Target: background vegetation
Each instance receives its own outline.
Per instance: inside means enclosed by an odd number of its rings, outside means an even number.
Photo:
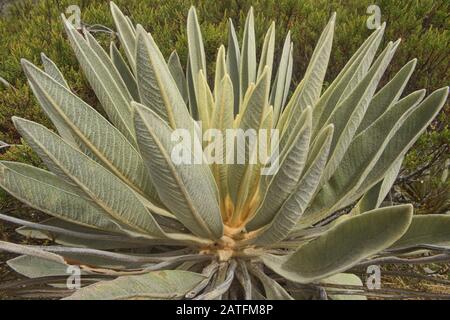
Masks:
[[[277,54],[281,52],[283,41],[287,31],[291,30],[294,43],[294,85],[301,80],[317,40],[331,13],[337,11],[337,22],[333,51],[327,75],[328,83],[335,77],[355,50],[371,32],[366,26],[367,7],[374,3],[381,8],[382,21],[388,22],[383,42],[402,38],[402,42],[382,82],[386,82],[407,62],[416,57],[419,63],[405,93],[421,88],[426,88],[428,92],[450,83],[450,2],[446,0],[384,0],[378,1],[342,0],[229,0],[225,1],[149,0],[116,0],[117,5],[127,14],[131,16],[134,23],[140,23],[151,32],[166,58],[175,48],[183,61],[187,60],[186,17],[189,6],[194,4],[197,8],[205,43],[209,72],[213,70],[218,45],[227,43],[227,19],[232,18],[238,30],[242,32],[246,12],[252,4],[255,10],[255,22],[258,45],[261,46],[264,33],[272,20],[276,21]],[[78,64],[62,30],[60,15],[72,4],[80,6],[82,22],[88,25],[98,24],[113,28],[108,1],[100,0],[25,0],[12,2],[4,9],[0,19],[0,140],[11,146],[0,149],[0,159],[17,160],[39,165],[39,160],[21,140],[10,119],[13,114],[51,126],[33,97],[20,66],[20,59],[25,58],[39,64],[41,51],[51,58],[61,68],[71,87],[80,97],[93,106],[97,106],[98,102],[79,69]],[[388,201],[401,202],[412,201],[420,214],[444,213],[450,211],[450,181],[446,172],[448,165],[450,138],[449,120],[450,116],[449,102],[436,120],[408,154],[394,191]],[[18,203],[0,190],[0,210],[17,209]],[[11,239],[13,228],[0,223],[0,238]],[[115,34],[98,32],[94,34],[107,46]],[[18,214],[28,216],[36,212],[19,210]]]

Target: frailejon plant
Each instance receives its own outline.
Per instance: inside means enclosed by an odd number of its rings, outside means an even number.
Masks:
[[[76,96],[54,63],[42,54],[44,71],[24,60],[22,64],[34,94],[57,130],[58,135],[38,123],[13,117],[14,124],[25,140],[41,158],[49,171],[16,162],[0,162],[0,184],[8,192],[28,205],[54,217],[39,223],[33,223],[1,214],[1,219],[21,225],[18,232],[29,237],[54,240],[55,245],[37,246],[0,242],[0,249],[21,254],[8,262],[9,266],[23,275],[56,287],[50,291],[72,299],[178,299],[182,298],[281,299],[365,297],[367,291],[357,274],[357,269],[369,265],[423,259],[411,255],[420,250],[429,251],[426,262],[447,260],[450,240],[450,215],[414,216],[411,204],[379,208],[398,172],[404,155],[440,110],[447,98],[448,88],[439,89],[425,98],[424,89],[400,97],[417,61],[411,60],[383,87],[377,91],[377,86],[400,42],[390,43],[375,59],[385,26],[381,26],[364,42],[333,82],[322,93],[323,83],[331,51],[335,19],[333,15],[319,39],[304,77],[294,91],[290,93],[293,45],[288,33],[280,58],[274,59],[275,27],[273,22],[267,32],[257,64],[253,12],[251,8],[246,20],[241,48],[231,19],[228,28],[229,42],[218,50],[212,90],[209,85],[202,36],[194,7],[190,9],[187,21],[189,55],[185,72],[175,51],[166,62],[151,35],[110,3],[120,47],[112,40],[109,55],[87,30],[78,30],[63,17],[67,35],[82,68],[108,119]],[[179,129],[187,130],[195,139],[183,142],[187,151],[200,144],[201,130],[252,129],[276,129],[279,134],[278,170],[270,175],[261,175],[262,164],[217,162],[213,163],[175,163],[171,156],[174,145],[173,133]],[[80,268],[82,289],[58,288],[74,267]],[[246,139],[244,145],[234,151],[252,157]],[[225,151],[217,147],[215,157],[222,158]]]

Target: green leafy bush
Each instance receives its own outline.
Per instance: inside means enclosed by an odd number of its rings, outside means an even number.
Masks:
[[[338,18],[334,43],[334,52],[326,78],[326,83],[333,79],[359,45],[370,33],[366,26],[366,10],[374,1],[334,1],[314,0],[299,1],[295,0],[265,1],[178,1],[156,0],[150,3],[144,0],[128,1],[122,0],[117,3],[135,22],[139,21],[148,30],[154,34],[163,54],[167,57],[175,48],[184,64],[187,56],[186,21],[185,13],[192,3],[197,7],[204,36],[207,60],[214,61],[217,47],[227,42],[225,33],[227,18],[232,18],[237,27],[243,26],[246,11],[253,5],[256,13],[255,19],[257,46],[261,48],[265,30],[273,19],[277,21],[275,54],[280,55],[282,48],[282,40],[290,29],[292,33],[292,39],[298,44],[294,49],[293,88],[303,76],[312,53],[314,44],[331,12],[336,11]],[[102,24],[109,27],[113,26],[106,1],[94,0],[89,1],[61,0],[34,1],[25,0],[9,6],[9,14],[2,16],[0,22],[0,75],[18,89],[14,95],[6,89],[0,89],[0,139],[10,143],[18,142],[18,136],[10,120],[12,114],[39,121],[44,119],[25,84],[25,79],[20,67],[19,58],[25,58],[37,64],[42,51],[60,66],[70,85],[87,103],[96,106],[96,100],[88,86],[64,37],[60,22],[60,16],[72,3],[80,6],[83,22],[90,24]],[[407,91],[424,88],[430,92],[448,83],[450,48],[450,23],[448,17],[450,5],[446,0],[403,1],[399,0],[389,1],[375,1],[381,9],[382,21],[387,21],[386,39],[402,38],[402,45],[381,84],[386,82],[402,66],[413,57],[417,57],[416,76],[408,85]],[[438,136],[448,128],[448,108],[447,115],[439,119],[446,125],[438,127]],[[412,165],[422,159],[412,154],[407,161]],[[448,133],[442,136],[448,144]],[[429,140],[426,134],[420,141]],[[212,63],[207,71],[212,74]],[[426,147],[419,144],[418,149]]]

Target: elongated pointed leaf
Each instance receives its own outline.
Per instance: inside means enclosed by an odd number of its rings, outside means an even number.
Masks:
[[[206,75],[206,61],[204,47],[200,27],[197,16],[195,8],[191,7],[188,14],[187,25],[188,46],[189,50],[189,59],[195,93],[198,89],[198,85],[197,78],[201,69]]]
[[[127,85],[121,75],[119,71],[115,66],[112,60],[108,54],[105,50],[94,37],[87,29],[83,29],[84,37],[88,45],[96,55],[104,66],[110,72],[111,78],[113,81],[114,85],[116,85],[122,96],[124,98],[128,101],[131,101],[133,98],[129,90]]]
[[[214,180],[209,167],[205,164],[194,164],[193,159],[193,148],[190,141],[181,142],[184,152],[188,152],[190,163],[186,164],[181,161],[176,164],[172,156],[176,143],[171,140],[172,131],[164,121],[151,110],[139,104],[135,104],[135,123],[138,134],[138,143],[142,154],[147,163],[152,178],[154,182],[161,200],[186,227],[199,236],[215,239],[222,237],[223,229],[216,193],[213,187]],[[175,157],[180,155],[175,153]]]
[[[198,73],[197,90],[197,104],[199,119],[202,123],[203,129],[206,130],[210,128],[210,123],[214,109],[214,100],[213,95],[210,89],[202,70]]]
[[[271,79],[275,45],[275,24],[276,23],[272,22],[265,36],[261,53],[261,56],[259,61],[257,77],[258,78],[261,76],[264,70],[265,66],[269,66],[269,73]]]
[[[326,123],[335,125],[335,133],[330,152],[330,158],[323,176],[323,182],[327,181],[332,175],[341,161],[354,136],[379,82],[383,74],[392,58],[398,44],[389,44],[371,68],[367,74],[354,90],[349,94],[347,98],[340,102]]]
[[[278,171],[272,176],[268,184],[266,193],[261,205],[255,214],[254,218],[248,223],[247,228],[250,230],[258,229],[271,221],[276,213],[281,207],[283,203],[292,193],[296,187],[300,179],[306,161],[311,135],[311,108],[305,110],[305,121],[298,123],[303,124],[297,136],[294,140],[291,147],[284,158],[280,161]]]
[[[115,67],[108,66],[108,59],[101,59],[97,53],[104,49],[95,51],[72,25],[71,23],[64,19],[64,23],[68,37],[80,64],[89,82],[111,122],[132,142],[134,142],[134,134],[131,113],[131,109],[130,105],[131,97],[119,75]],[[91,44],[96,43],[91,40]]]
[[[435,91],[431,94],[410,114],[401,127],[389,141],[370,173],[366,177],[360,184],[357,191],[353,192],[353,198],[358,198],[374,184],[382,178],[391,165],[400,158],[404,156],[407,151],[416,141],[442,108],[447,100],[449,89],[448,87],[444,87]]]
[[[59,178],[55,175],[47,171],[25,164],[3,161],[0,164],[0,184],[6,191],[30,206],[51,215],[70,222],[98,229],[119,232],[120,230],[109,218],[107,214],[98,209],[81,196],[76,189]]]
[[[110,2],[112,16],[118,32],[119,39],[123,47],[129,63],[133,71],[137,70],[136,69],[136,63],[135,59],[136,53],[136,36],[135,31],[132,26],[128,17],[126,17],[114,3]]]
[[[235,30],[231,19],[229,19],[228,24],[228,44],[226,60],[227,68],[229,74],[233,85],[234,99],[234,113],[235,115],[239,113],[240,97],[240,75],[239,71],[240,67],[240,51],[238,42]]]
[[[79,148],[117,176],[139,193],[152,199],[157,199],[156,194],[149,175],[141,157],[135,148],[110,122],[105,119],[95,110],[33,65],[26,61],[22,61],[23,67],[35,94],[38,98],[44,110],[51,115],[51,119],[70,133]]]
[[[239,90],[241,96],[240,101],[242,101],[245,93],[249,85],[256,82],[257,67],[256,60],[256,48],[255,37],[254,22],[253,7],[251,7],[248,13],[244,29],[244,34],[242,46],[242,51],[240,59],[240,66],[239,70],[240,78],[240,92]]]
[[[174,50],[169,57],[167,64],[171,74],[174,79],[178,89],[182,97],[184,102],[186,103],[188,102],[188,98],[186,78],[183,71],[179,57],[176,51]]]
[[[282,240],[293,230],[310,201],[318,185],[325,166],[328,155],[333,133],[333,128],[330,127],[327,138],[317,156],[312,163],[299,182],[296,188],[283,204],[276,214],[273,220],[255,240],[255,245],[265,245],[277,242]]]
[[[106,250],[111,249],[136,248],[146,246],[151,240],[158,244],[158,241],[148,239],[137,241],[124,235],[119,234],[83,226],[57,218],[50,218],[38,223],[26,222],[22,222],[23,225],[15,230],[19,234],[28,238],[53,241],[58,244],[74,247],[82,247]],[[118,233],[122,231],[116,227]],[[9,221],[2,217],[2,220]]]
[[[233,85],[230,77],[227,73],[220,83],[217,91],[217,95],[215,103],[215,110],[212,121],[212,128],[219,130],[222,137],[222,150],[215,150],[218,154],[215,156],[220,159],[218,164],[214,164],[212,169],[219,188],[221,199],[224,199],[228,193],[228,179],[227,181],[229,166],[227,163],[226,154],[227,129],[233,128],[233,110],[234,98]]]
[[[256,134],[260,128],[264,118],[264,111],[268,101],[269,88],[270,80],[268,76],[267,67],[266,70],[260,78],[254,89],[250,93],[246,104],[240,119],[239,128],[245,133],[250,134],[250,130],[255,130]],[[231,198],[236,201],[241,181],[245,173],[246,168],[250,158],[249,139],[245,139],[244,143],[237,141],[236,143],[235,154],[240,155],[244,155],[244,160],[246,164],[235,164],[230,167],[229,176],[229,183]]]
[[[194,85],[194,81],[192,71],[190,66],[190,62],[189,57],[187,62],[186,69],[186,78],[188,97],[188,103],[189,111],[193,119],[198,120],[198,112],[196,95],[196,91]]]
[[[424,216],[414,216],[410,225],[406,233],[397,241],[388,249],[396,249],[412,247],[422,245],[450,245],[450,215],[428,215]]]
[[[320,98],[313,110],[313,122],[314,132],[317,133],[322,128],[339,101],[347,87],[354,87],[367,72],[372,62],[382,38],[385,27],[384,23],[378,30],[374,31],[358,49],[324,93]],[[351,86],[349,82],[353,82]]]
[[[374,210],[367,213],[353,217],[344,221],[314,240],[300,247],[294,254],[285,257],[267,256],[263,257],[264,263],[275,272],[292,281],[302,283],[308,283],[328,277],[351,268],[360,261],[390,246],[406,232],[411,222],[413,209],[411,205],[400,205],[402,206],[388,207]]]
[[[138,24],[137,31],[137,81],[142,103],[151,109],[157,114],[173,128],[177,128],[192,129],[192,122],[186,106],[166,63],[162,55],[151,36]]]
[[[139,102],[140,100],[139,94],[137,86],[136,79],[134,75],[125,61],[122,55],[114,43],[115,42],[111,42],[110,48],[110,52],[111,60],[114,66],[115,66],[132,97],[134,100]]]
[[[331,51],[334,32],[335,18],[335,14],[333,14],[322,34],[319,40],[305,74],[300,91],[296,97],[296,101],[292,103],[294,106],[288,120],[284,134],[290,135],[292,130],[295,125],[295,119],[299,116],[300,112],[308,106],[314,107],[320,96],[325,75]]]
[[[402,165],[403,159],[402,157],[395,162],[387,172],[383,180],[379,182],[370,189],[360,200],[352,212],[355,213],[361,213],[378,208],[386,197],[391,189],[397,177]]]
[[[66,81],[60,71],[57,67],[53,61],[46,57],[44,53],[41,53],[41,57],[43,65],[47,74],[57,82],[66,88],[70,91],[70,89]],[[56,119],[54,114],[49,110],[43,106],[43,109],[47,116],[50,118],[57,129],[58,133],[69,143],[74,146],[77,145],[69,129],[63,124]],[[36,97],[41,105],[45,103],[40,97],[36,95]],[[28,82],[33,91],[35,90],[32,82]],[[25,61],[27,60],[22,59],[21,62],[23,67]]]
[[[0,241],[0,250],[18,254],[21,254],[35,257],[62,264],[65,264],[65,259],[60,256],[56,254],[49,252],[43,250],[32,246],[28,246],[17,244],[12,243],[4,241]]]
[[[417,91],[404,98],[391,108],[373,124],[353,140],[334,175],[321,189],[314,199],[303,218],[309,221],[317,221],[336,211],[341,205],[341,200],[350,205],[349,193],[361,183],[374,165],[380,155],[391,139],[415,110],[422,108],[419,104],[424,95],[424,91]],[[382,177],[381,177],[372,183],[378,182]]]
[[[274,280],[256,267],[249,264],[250,268],[252,272],[261,282],[264,288],[266,298],[270,300],[294,300],[289,294],[278,282]]]
[[[220,83],[226,74],[228,74],[226,62],[226,59],[225,48],[222,44],[219,48],[217,55],[216,62],[216,66],[214,82],[214,99],[217,100],[218,98],[218,88],[220,87]]]
[[[46,260],[31,256],[22,255],[7,261],[8,266],[18,273],[25,276],[29,278],[36,278],[50,276],[70,276],[71,272],[67,272],[69,265],[64,264]]]
[[[126,300],[149,299],[180,299],[202,281],[205,277],[200,274],[184,271],[167,270],[165,271],[152,272],[144,275],[128,276],[123,276],[111,281],[104,281],[80,289],[65,300]]]
[[[398,101],[414,69],[418,59],[414,59],[409,62],[394,76],[392,80],[376,93],[370,103],[362,121],[358,128],[356,134],[360,133],[374,122],[391,106]]]
[[[188,53],[187,80],[189,103],[189,108],[194,119],[199,119],[199,112],[197,104],[198,96],[198,81],[199,73],[202,69],[206,76],[207,69],[206,68],[206,61],[202,37],[200,28],[195,8],[192,6],[189,11],[187,21]]]
[[[41,53],[41,59],[46,73],[56,81],[65,87],[70,90],[69,86],[68,86],[67,82],[59,69],[54,62],[47,57],[44,53]]]
[[[41,125],[27,120],[14,117],[13,121],[17,129],[32,148],[41,158],[50,170],[78,189],[83,196],[123,225],[144,234],[164,237],[163,233],[154,219],[133,191],[116,176],[99,164],[63,141],[60,137]]]
[[[291,83],[292,72],[292,68],[290,68],[292,57],[292,49],[290,32],[288,33],[285,40],[281,57],[278,67],[277,73],[273,84],[270,97],[270,102],[272,106],[273,104],[275,115],[274,114],[276,121],[286,100],[288,91]]]

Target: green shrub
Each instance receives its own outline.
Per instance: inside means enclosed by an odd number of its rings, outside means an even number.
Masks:
[[[214,48],[227,43],[225,30],[228,17],[232,18],[238,30],[243,30],[245,14],[250,6],[254,5],[257,42],[261,47],[265,30],[273,19],[277,21],[276,40],[276,56],[280,55],[284,38],[289,28],[295,41],[293,85],[296,85],[303,75],[317,39],[331,12],[336,10],[338,18],[333,53],[326,79],[333,79],[350,56],[371,32],[366,26],[367,8],[373,1],[282,0],[224,1],[178,1],[156,0],[150,2],[144,0],[128,1],[116,1],[120,7],[153,34],[163,53],[167,58],[173,49],[177,49],[180,59],[184,62],[187,56],[186,21],[185,13],[192,3],[197,7],[205,43],[207,60],[214,61],[215,53]],[[19,63],[22,57],[39,64],[39,56],[42,51],[60,66],[72,89],[85,101],[95,106],[97,102],[85,79],[67,42],[64,38],[59,16],[69,5],[76,4],[80,6],[83,23],[96,23],[112,27],[107,1],[93,0],[89,1],[57,0],[35,1],[25,0],[12,5],[0,21],[0,76],[8,81],[15,89],[0,87],[0,139],[9,143],[18,143],[19,136],[13,127],[10,119],[13,114],[45,124],[49,124],[38,107],[28,88]],[[417,1],[374,1],[381,9],[382,20],[388,23],[385,39],[402,38],[403,42],[391,66],[381,84],[385,83],[402,66],[413,57],[418,58],[415,75],[408,85],[406,92],[425,87],[428,92],[448,84],[450,48],[450,26],[448,15],[450,4],[446,0],[433,1],[429,0]],[[404,165],[411,170],[420,167],[428,158],[424,155],[443,144],[448,146],[450,140],[449,127],[449,104],[439,118],[408,155]],[[109,35],[96,33],[97,38],[108,40]],[[209,64],[211,74],[214,64]]]

